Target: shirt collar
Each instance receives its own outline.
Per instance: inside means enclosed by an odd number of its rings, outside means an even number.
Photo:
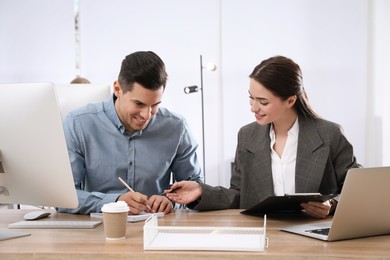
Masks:
[[[125,129],[118,116],[115,109],[114,100],[114,93],[111,98],[106,102],[104,104],[106,114],[109,119],[121,133],[125,133]]]
[[[295,136],[297,137],[299,132],[298,115],[293,125],[288,131],[288,136]],[[271,140],[271,144],[272,146],[275,141],[275,133],[272,122],[271,125],[269,135]]]
[[[298,116],[297,117],[292,127],[289,129],[288,133],[289,137],[290,135],[297,136],[298,136],[299,131]]]

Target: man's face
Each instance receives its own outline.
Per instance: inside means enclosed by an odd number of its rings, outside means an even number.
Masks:
[[[163,85],[157,90],[150,90],[145,88],[141,85],[137,83],[133,83],[133,90],[123,93],[122,87],[118,81],[114,81],[114,93],[117,98],[115,102],[115,109],[118,116],[125,128],[127,132],[131,134],[139,130],[143,130],[148,124],[152,117],[157,113],[159,104],[160,104],[164,90]]]

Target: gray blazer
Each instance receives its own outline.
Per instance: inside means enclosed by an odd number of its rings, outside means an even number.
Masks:
[[[260,126],[256,121],[241,128],[238,134],[238,141],[229,190],[221,186],[213,187],[206,184],[201,184],[203,192],[200,200],[187,206],[197,210],[212,210],[234,208],[246,209],[251,207],[268,197],[274,195],[271,162],[270,137],[269,138],[270,125]],[[299,132],[296,165],[296,175],[295,179],[296,191],[300,193],[315,192],[326,194],[340,194],[348,169],[358,167],[352,146],[343,134],[340,126],[332,122],[321,119],[307,119],[299,116]]]

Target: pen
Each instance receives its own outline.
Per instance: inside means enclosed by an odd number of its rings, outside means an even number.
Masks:
[[[134,192],[136,192],[120,177],[118,177],[119,181],[122,182],[122,183],[129,191]],[[145,205],[147,206],[149,210],[152,210],[148,204]]]
[[[189,176],[189,177],[183,180],[184,181],[190,181],[192,179],[192,175]],[[175,191],[176,189],[174,189],[169,192],[170,193],[176,192]],[[161,195],[165,196],[163,195],[165,195],[164,191]]]

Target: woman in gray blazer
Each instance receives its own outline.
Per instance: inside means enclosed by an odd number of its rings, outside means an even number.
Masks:
[[[275,56],[261,62],[250,75],[250,83],[249,94],[251,110],[255,114],[256,121],[241,128],[238,134],[238,141],[232,175],[229,189],[220,186],[213,187],[206,184],[188,181],[177,182],[171,188],[176,190],[173,194],[166,190],[167,197],[171,200],[197,210],[213,210],[233,208],[250,208],[266,198],[275,195],[283,195],[287,193],[309,193],[318,192],[324,194],[340,194],[347,171],[351,168],[358,167],[352,146],[343,134],[340,126],[334,123],[320,118],[309,106],[303,85],[300,67],[290,59],[282,56]],[[323,203],[317,202],[302,203],[302,208],[310,215],[317,218],[324,218],[332,212],[337,204],[333,199]]]

